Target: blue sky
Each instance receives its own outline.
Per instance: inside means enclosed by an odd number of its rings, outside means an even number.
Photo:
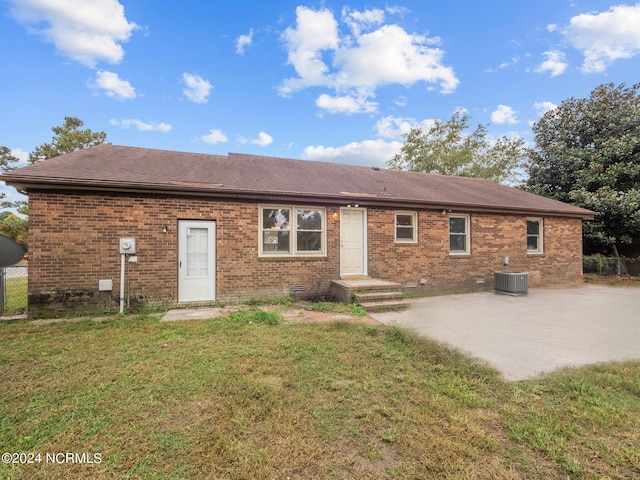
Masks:
[[[367,165],[383,166],[402,145],[401,135],[413,126],[426,126],[434,119],[448,119],[457,108],[466,109],[473,126],[487,123],[490,136],[517,135],[532,142],[531,126],[544,111],[571,97],[586,97],[597,85],[608,82],[632,84],[640,81],[640,2],[590,0],[486,1],[331,1],[201,1],[160,2],[152,0],[0,0],[0,144],[10,148],[22,159],[37,146],[51,140],[53,126],[62,124],[65,116],[82,118],[86,128],[105,132],[112,144],[218,154],[233,152]]]

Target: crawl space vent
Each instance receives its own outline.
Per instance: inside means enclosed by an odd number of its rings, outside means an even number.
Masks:
[[[304,287],[299,285],[295,286],[291,286],[289,291],[291,296],[295,296],[303,293],[304,291]]]

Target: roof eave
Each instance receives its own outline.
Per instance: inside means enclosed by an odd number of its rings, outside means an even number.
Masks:
[[[139,193],[173,195],[204,196],[220,198],[231,198],[235,199],[302,202],[308,203],[312,200],[335,205],[357,204],[368,207],[375,206],[397,208],[424,208],[454,212],[510,214],[524,214],[532,216],[557,216],[579,218],[591,221],[597,213],[583,209],[577,211],[501,206],[447,202],[435,202],[389,196],[362,194],[319,194],[304,192],[260,191],[246,190],[221,186],[214,188],[210,186],[188,185],[170,182],[157,184],[107,181],[89,181],[73,179],[40,178],[6,174],[0,177],[8,184],[28,193],[29,190],[77,190],[122,193]]]

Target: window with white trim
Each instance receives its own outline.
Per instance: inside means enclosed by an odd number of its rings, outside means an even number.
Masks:
[[[527,218],[527,253],[533,254],[538,253],[543,253],[543,222],[541,218]]]
[[[462,255],[470,253],[469,217],[470,215],[449,215],[449,238],[450,244],[449,253],[452,255]]]
[[[395,241],[398,243],[417,243],[417,212],[395,212]]]
[[[326,212],[325,208],[282,206],[260,206],[260,238],[259,252],[261,256],[316,256],[325,254],[326,234]]]

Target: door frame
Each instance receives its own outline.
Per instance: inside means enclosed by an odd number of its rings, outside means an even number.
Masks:
[[[358,207],[340,207],[340,277],[359,276],[368,276],[368,264],[367,260],[368,256],[367,227],[368,222],[367,219],[367,209]],[[362,216],[362,253],[363,257],[362,259],[363,271],[360,273],[343,273],[343,258],[344,257],[342,245],[343,245],[342,216],[343,212],[347,212],[361,212]]]
[[[215,220],[178,220],[178,240],[177,244],[178,248],[177,269],[177,291],[178,303],[201,302],[216,301],[216,290],[217,247],[216,243],[217,233],[217,224]],[[208,240],[211,253],[208,266],[211,270],[211,281],[210,290],[207,291],[206,297],[198,299],[183,299],[184,295],[181,295],[181,283],[185,280],[182,271],[182,262],[187,260],[182,257],[186,252],[186,228],[202,228],[206,226],[211,234]]]

